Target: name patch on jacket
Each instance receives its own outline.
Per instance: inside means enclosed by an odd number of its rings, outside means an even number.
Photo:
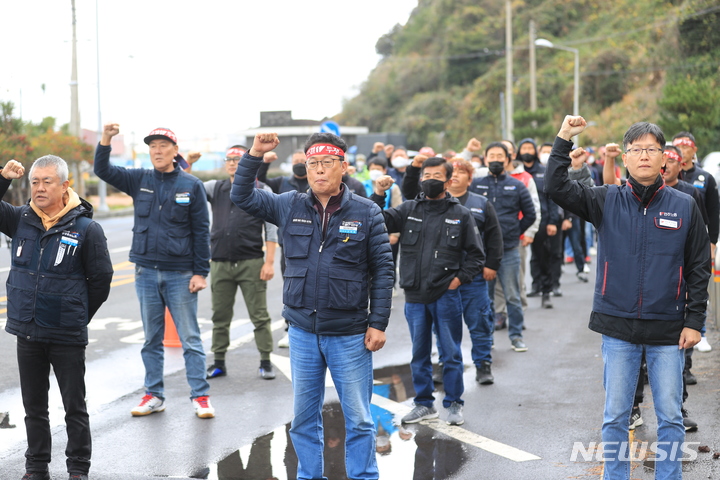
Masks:
[[[312,224],[312,220],[303,218],[293,218],[292,221],[293,223]]]
[[[147,188],[141,187],[140,190],[142,192],[150,193],[154,193],[154,190],[152,190]]]
[[[423,220],[422,218],[418,218],[410,216],[407,216],[408,220],[414,220],[412,221],[422,222]]]
[[[677,229],[678,227],[678,221],[674,220],[670,220],[665,218],[660,218],[658,221],[659,226],[668,228]]]
[[[362,222],[358,221],[353,221],[343,220],[339,228],[339,233],[352,234],[357,234],[359,226],[362,226]]]
[[[445,219],[445,223],[453,225],[457,225],[461,224],[461,220],[459,219]]]
[[[184,192],[180,193],[176,193],[175,196],[175,202],[178,204],[190,204],[190,193],[188,192]]]
[[[474,207],[469,209],[472,211],[471,212],[479,213],[483,213],[484,211],[483,209]]]
[[[515,190],[516,188],[516,186],[514,185],[507,185],[509,186],[504,186],[504,190]]]
[[[76,232],[64,231],[61,236],[60,243],[54,264],[56,266],[63,262],[66,253],[70,256],[74,256],[78,246],[79,242],[80,234]]]

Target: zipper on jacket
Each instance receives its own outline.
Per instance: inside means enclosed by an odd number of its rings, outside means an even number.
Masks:
[[[40,270],[43,258],[43,254],[45,247],[41,247],[36,271],[35,290],[33,302],[33,320],[36,316],[36,309],[38,293],[39,285],[39,270]]]

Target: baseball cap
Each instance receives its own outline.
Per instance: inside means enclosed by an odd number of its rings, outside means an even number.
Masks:
[[[171,141],[172,143],[177,145],[177,138],[175,134],[170,130],[166,128],[156,128],[149,133],[144,139],[144,143],[149,145],[151,141],[156,139],[163,138]]]

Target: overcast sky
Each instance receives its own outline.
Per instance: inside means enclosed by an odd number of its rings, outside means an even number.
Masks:
[[[200,143],[205,139],[224,138],[238,131],[259,125],[260,110],[292,110],[294,118],[319,119],[339,113],[343,100],[354,96],[379,59],[374,47],[377,39],[397,23],[405,24],[418,0],[219,0],[191,1],[129,0],[115,1],[99,0],[100,83],[102,122],[116,121],[130,143],[134,131],[137,144],[152,129],[161,125],[175,131],[181,142]],[[70,122],[71,35],[71,0],[0,1],[0,44],[0,100],[15,102],[15,114],[36,122],[47,116],[57,117],[59,124]],[[98,122],[95,0],[76,0],[81,127],[96,130]]]

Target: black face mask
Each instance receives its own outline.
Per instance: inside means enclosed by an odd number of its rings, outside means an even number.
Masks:
[[[492,162],[488,162],[488,168],[491,173],[495,176],[498,176],[503,173],[505,169],[505,165],[504,162],[501,162],[496,161]]]
[[[302,163],[297,163],[292,166],[292,169],[295,176],[299,177],[303,177],[307,175],[307,172],[306,165]]]
[[[433,199],[441,195],[445,188],[445,182],[435,179],[429,179],[421,182],[421,186],[422,190],[426,197],[426,198]]]
[[[521,154],[523,155],[519,155],[518,159],[524,163],[529,164],[531,164],[538,160],[537,156],[536,156],[532,154]]]

